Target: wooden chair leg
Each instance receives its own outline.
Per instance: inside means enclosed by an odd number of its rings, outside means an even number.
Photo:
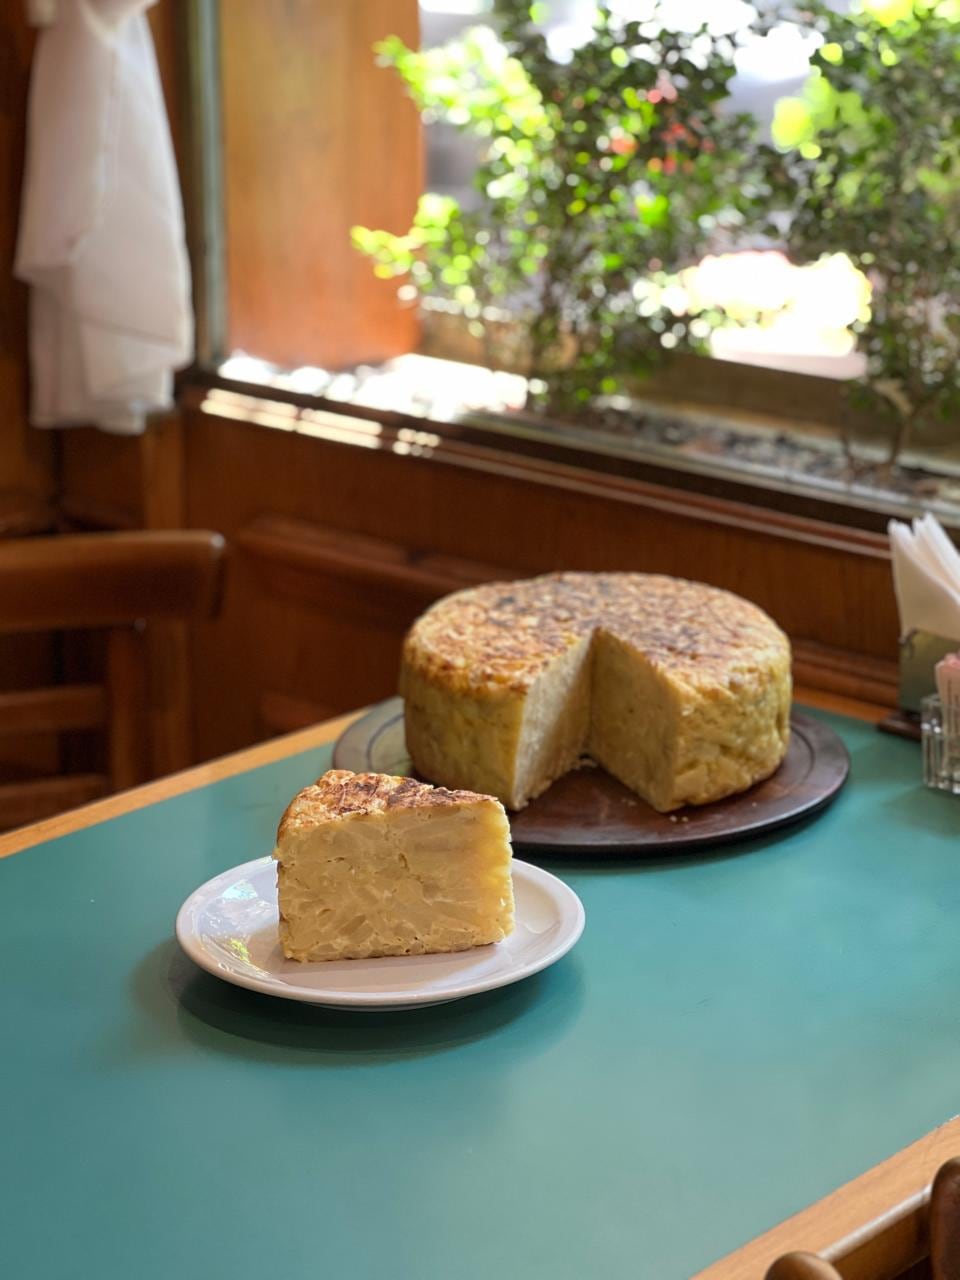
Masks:
[[[189,635],[188,624],[175,620],[154,622],[147,632],[149,683],[149,724],[151,755],[151,776],[160,777],[186,768],[193,763],[193,738],[191,716]]]
[[[125,790],[143,781],[146,775],[144,764],[146,752],[145,732],[143,718],[146,697],[143,635],[139,630],[130,627],[110,630],[107,640],[106,681],[108,698],[109,752],[108,770],[113,791]]]
[[[960,1159],[955,1158],[948,1161],[939,1169],[932,1186],[930,1208],[930,1254],[933,1280],[960,1280]]]
[[[840,1275],[832,1265],[816,1255],[805,1252],[792,1252],[775,1261],[766,1273],[765,1280],[841,1280]]]

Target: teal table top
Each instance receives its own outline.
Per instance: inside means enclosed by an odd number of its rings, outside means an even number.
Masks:
[[[826,716],[850,746],[852,779],[835,804],[813,823],[710,856],[591,864],[556,860],[550,868],[572,884],[586,905],[587,927],[579,946],[553,969],[514,987],[440,1008],[381,1015],[334,1013],[237,990],[195,969],[179,952],[171,934],[179,903],[206,877],[268,851],[278,816],[290,795],[328,765],[329,749],[312,750],[54,840],[0,862],[0,1077],[4,1115],[0,1148],[0,1258],[9,1277],[153,1278],[487,1280],[492,1274],[516,1280],[681,1280],[930,1130],[960,1108],[960,801],[921,789],[917,748],[854,721]]]

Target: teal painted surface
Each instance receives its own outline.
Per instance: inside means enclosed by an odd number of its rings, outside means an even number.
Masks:
[[[853,779],[834,807],[813,824],[709,859],[552,865],[583,897],[588,923],[580,946],[553,970],[514,988],[442,1008],[398,1015],[336,1015],[234,989],[192,968],[172,942],[173,918],[184,896],[210,875],[268,851],[277,816],[292,791],[324,769],[328,754],[315,751],[117,819],[0,862],[0,1106],[0,1272],[11,1277],[212,1278],[508,1280],[679,1280],[913,1140],[960,1109],[960,801],[920,788],[918,748],[828,716],[853,752]]]

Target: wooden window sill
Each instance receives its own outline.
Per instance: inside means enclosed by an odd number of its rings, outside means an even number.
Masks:
[[[479,421],[444,422],[394,411],[363,406],[263,385],[224,379],[212,372],[193,371],[181,381],[180,399],[184,409],[212,411],[250,423],[323,437],[324,422],[310,421],[311,415],[332,415],[326,423],[326,438],[333,439],[342,431],[342,441],[368,447],[382,447],[419,457],[436,448],[446,453],[467,450],[507,469],[560,469],[594,484],[616,486],[629,482],[669,489],[695,508],[702,503],[733,503],[741,512],[752,511],[757,519],[778,525],[786,516],[829,526],[885,534],[889,512],[845,505],[834,499],[734,479],[728,474],[693,471],[661,461],[602,452],[558,438],[551,440],[546,431],[514,433]],[[233,408],[222,400],[217,404],[213,397],[234,397]],[[437,443],[416,439],[423,434],[437,438]],[[262,403],[242,405],[243,397]],[[373,424],[365,433],[363,423]]]

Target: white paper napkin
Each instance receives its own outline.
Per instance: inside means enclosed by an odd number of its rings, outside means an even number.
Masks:
[[[913,521],[912,526],[893,520],[888,525],[892,551],[894,584],[899,611],[901,635],[915,630],[925,631],[949,640],[960,639],[960,555],[938,521],[930,514]]]
[[[144,10],[153,0],[62,0],[51,23],[39,35],[31,77],[26,168],[15,272],[31,286],[31,421],[39,427],[93,422],[113,432],[133,433],[143,430],[145,413],[171,404],[173,371],[189,362],[192,354],[193,326],[181,197],[154,49]]]

